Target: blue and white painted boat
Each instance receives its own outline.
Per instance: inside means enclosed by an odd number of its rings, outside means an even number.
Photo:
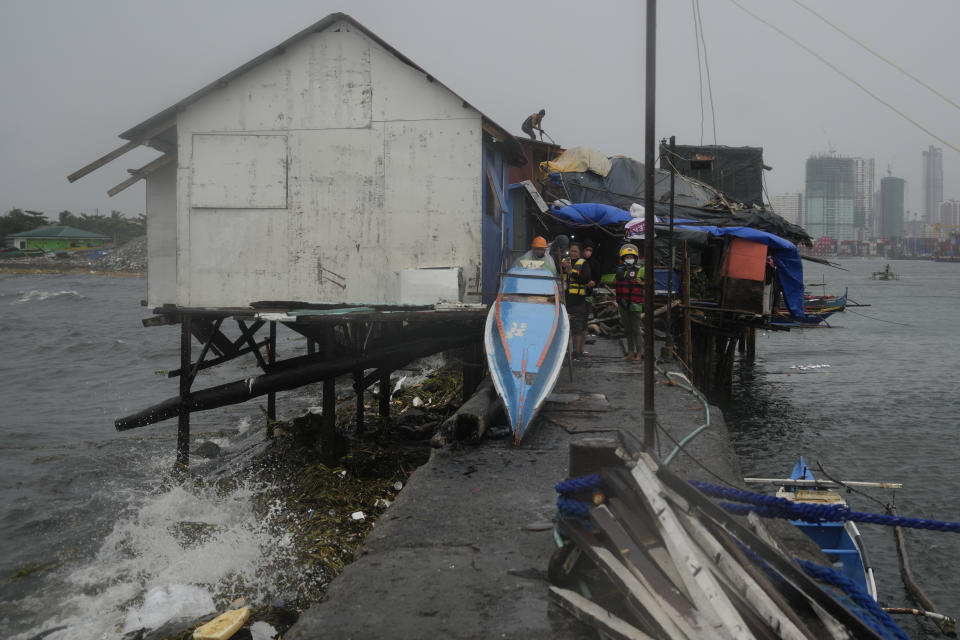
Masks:
[[[858,528],[853,522],[830,522],[812,523],[795,520],[791,522],[813,540],[833,563],[836,570],[852,580],[875,600],[877,599],[877,589],[873,571]],[[777,492],[776,496],[797,502],[820,504],[846,505],[845,501],[838,491],[820,486],[798,486],[785,483]],[[805,460],[801,455],[792,472],[789,479],[813,482],[816,481]]]
[[[504,404],[517,445],[555,385],[566,355],[569,336],[569,322],[561,297],[561,291],[555,264],[551,257],[536,258],[528,252],[503,274],[499,293],[488,313],[485,330],[485,344],[491,378]]]

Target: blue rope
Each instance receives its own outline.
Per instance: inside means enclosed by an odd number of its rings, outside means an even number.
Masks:
[[[857,583],[849,578],[831,569],[800,558],[794,558],[807,575],[820,582],[838,587],[846,594],[855,606],[847,607],[868,626],[884,638],[899,640],[910,640],[906,634],[872,597],[861,589]]]
[[[590,508],[594,507],[592,503],[575,500],[562,495],[557,498],[557,504],[558,510],[562,516],[570,516],[580,518],[589,519]]]
[[[726,503],[719,505],[733,513],[742,515],[752,511],[762,516],[799,520],[812,523],[850,521],[900,527],[960,533],[960,523],[954,522],[853,511],[844,505],[834,505],[794,502],[783,498],[712,485],[696,481],[690,481],[694,486],[708,495],[747,503],[747,505],[737,505]]]
[[[561,482],[555,485],[555,490],[562,495],[567,495],[599,487],[603,482],[601,474],[591,474],[578,478],[572,478]]]

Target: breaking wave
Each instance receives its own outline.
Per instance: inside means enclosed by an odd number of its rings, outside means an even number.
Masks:
[[[49,291],[32,290],[28,292],[21,292],[20,296],[15,300],[14,304],[22,304],[32,302],[37,302],[60,298],[65,299],[74,298],[79,300],[84,297],[75,290]]]

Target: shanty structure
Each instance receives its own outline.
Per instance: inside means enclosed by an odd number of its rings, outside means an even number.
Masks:
[[[22,232],[7,234],[6,239],[6,246],[22,250],[67,251],[94,250],[112,244],[112,239],[104,235],[68,226],[46,226]]]
[[[372,384],[362,369],[397,364],[428,353],[479,341],[484,301],[494,297],[511,233],[507,166],[526,162],[518,143],[507,131],[349,15],[335,13],[119,135],[128,142],[67,177],[72,182],[143,144],[164,154],[109,191],[113,194],[140,180],[145,180],[148,236],[148,303],[161,317],[153,321],[184,322],[205,347],[199,362],[191,362],[186,340],[180,378],[189,383],[209,352],[218,361],[252,351],[265,371],[262,394],[353,371],[359,384]],[[277,321],[309,337],[307,359],[281,366],[268,360],[277,354],[254,339],[255,328],[269,321],[273,337]],[[165,412],[147,412],[131,422],[117,420],[120,429],[206,407],[186,385]],[[239,320],[242,335],[235,341],[224,336],[220,323],[228,316]],[[247,385],[227,395],[231,401],[245,400],[256,386]],[[408,347],[422,340],[419,348],[395,354],[397,343]],[[375,354],[392,348],[388,364]],[[323,361],[321,370],[306,370]],[[288,378],[279,383],[280,368]]]

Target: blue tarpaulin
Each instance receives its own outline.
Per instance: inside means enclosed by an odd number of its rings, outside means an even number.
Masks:
[[[570,226],[577,227],[587,227],[597,225],[606,225],[626,222],[632,219],[627,211],[610,205],[595,203],[579,203],[561,207],[551,206],[551,213],[560,221]]]
[[[777,275],[780,281],[785,301],[792,316],[797,319],[802,319],[804,315],[803,293],[804,293],[802,262],[795,244],[778,236],[760,230],[744,227],[688,226],[683,225],[681,228],[710,233],[715,236],[729,235],[764,244],[768,247],[769,253],[777,268]]]

